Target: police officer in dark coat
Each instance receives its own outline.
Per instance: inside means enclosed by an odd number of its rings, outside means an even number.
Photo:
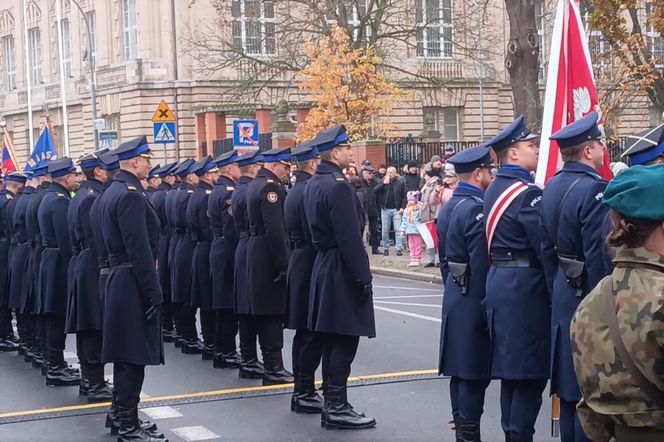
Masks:
[[[487,279],[486,307],[491,343],[491,378],[501,379],[501,424],[507,438],[513,442],[533,441],[534,425],[542,403],[542,394],[549,376],[550,330],[542,325],[550,322],[551,312],[546,281],[541,259],[541,239],[539,227],[539,213],[542,190],[533,183],[532,174],[537,168],[539,148],[536,143],[537,135],[531,133],[523,118],[519,118],[486,144],[491,145],[502,165],[484,195],[484,216],[491,263]]]
[[[38,209],[38,220],[44,249],[41,258],[38,281],[38,291],[41,302],[42,311],[45,316],[47,329],[46,328],[47,350],[46,359],[48,366],[46,378],[47,385],[78,385],[81,377],[69,368],[64,358],[65,338],[65,324],[67,305],[68,264],[72,254],[72,245],[67,220],[67,213],[71,198],[71,192],[78,187],[78,179],[75,167],[71,159],[64,157],[48,163],[48,172],[51,176],[52,182]]]
[[[239,372],[241,378],[263,379],[264,367],[257,355],[256,341],[258,334],[258,328],[251,314],[251,305],[249,297],[247,259],[247,243],[249,235],[249,222],[247,216],[247,209],[246,194],[249,184],[255,177],[262,164],[263,158],[257,151],[244,154],[237,159],[238,165],[242,174],[237,183],[231,197],[231,211],[233,215],[233,219],[239,238],[235,253],[234,277],[235,311],[238,316],[241,359],[241,366]]]
[[[51,178],[47,172],[48,168],[48,161],[35,165],[33,172],[33,178],[38,184],[28,203],[26,217],[26,232],[30,239],[31,253],[29,264],[30,271],[26,273],[25,278],[27,286],[28,308],[31,314],[35,332],[36,349],[33,358],[33,367],[42,369],[42,375],[46,376],[46,365],[45,361],[46,351],[46,326],[42,308],[42,303],[38,291],[38,279],[43,249],[42,239],[38,219],[38,210],[42,200],[50,188]]]
[[[605,265],[605,252],[603,230],[603,222],[610,209],[601,202],[607,183],[596,172],[603,166],[605,147],[601,139],[603,135],[598,125],[599,114],[593,112],[557,132],[550,139],[557,142],[564,164],[562,169],[546,184],[541,205],[541,222],[543,257],[552,305],[551,332],[551,393],[559,396],[561,400],[560,428],[562,442],[589,442],[576,415],[576,405],[582,398],[573,365],[570,337],[570,326],[572,318],[580,302],[609,272]]]
[[[324,391],[324,405],[320,425],[329,428],[363,429],[375,426],[375,419],[356,412],[347,401],[347,381],[357,349],[360,336],[375,337],[375,323],[372,296],[372,277],[367,256],[361,236],[360,211],[354,191],[344,176],[342,169],[348,166],[352,158],[352,151],[345,128],[339,125],[321,132],[312,143],[322,158],[315,175],[308,181],[304,193],[304,208],[312,236],[312,241],[317,252],[312,274],[309,304],[308,328],[319,335],[310,345],[322,345],[324,358],[329,358],[328,378]],[[306,373],[314,372],[319,361],[313,359],[300,362],[301,370]],[[306,354],[315,354],[305,347]]]
[[[292,374],[284,368],[282,355],[283,341],[283,325],[286,309],[288,254],[286,231],[284,223],[283,206],[286,195],[284,184],[290,172],[290,148],[278,148],[263,152],[264,166],[258,171],[255,179],[247,185],[246,200],[250,234],[247,244],[247,256],[248,288],[251,312],[258,328],[259,341],[265,367],[262,385],[269,385],[293,382]]]
[[[297,162],[298,167],[295,184],[286,197],[284,204],[284,218],[290,249],[290,255],[288,265],[288,294],[285,327],[296,331],[292,346],[292,363],[295,383],[291,404],[291,410],[300,413],[321,413],[324,400],[316,393],[314,381],[315,372],[305,373],[300,369],[300,360],[309,358],[320,361],[322,349],[320,346],[305,346],[306,342],[316,337],[308,328],[309,297],[311,277],[316,254],[303,205],[304,201],[304,190],[309,179],[315,174],[319,159],[318,151],[311,146],[311,140],[297,146],[292,155],[293,160]],[[309,355],[302,351],[303,348],[313,349],[316,353]]]
[[[625,150],[620,157],[625,158],[629,166],[642,165],[651,165],[664,163],[664,124],[658,126],[649,128],[628,137],[625,144]]]
[[[19,349],[19,345],[15,336],[11,322],[12,318],[11,308],[9,306],[10,301],[11,273],[10,269],[12,262],[11,256],[12,251],[15,247],[11,243],[13,240],[12,207],[16,204],[12,202],[17,196],[25,183],[26,178],[23,174],[17,173],[11,173],[4,177],[5,187],[1,192],[0,205],[0,246],[0,351],[14,351]]]
[[[240,177],[240,170],[237,164],[238,152],[234,150],[216,157],[215,162],[219,170],[219,177],[208,200],[208,211],[213,238],[210,248],[210,260],[212,291],[212,307],[216,312],[214,338],[215,345],[213,364],[214,368],[239,368],[241,360],[236,348],[236,337],[238,330],[238,322],[235,312],[234,281],[234,267],[235,252],[239,238],[235,225],[231,205],[231,201],[236,182]]]
[[[200,309],[201,330],[203,335],[204,345],[202,356],[202,360],[212,360],[214,355],[214,345],[215,313],[212,308],[212,293],[209,258],[212,235],[208,213],[208,200],[212,192],[212,188],[218,177],[218,169],[211,156],[206,156],[197,162],[193,167],[193,171],[198,178],[198,182],[188,202],[186,213],[187,224],[190,238],[195,244],[193,251],[192,270],[189,305]]]
[[[457,442],[480,442],[480,421],[483,411],[485,391],[490,381],[490,344],[484,308],[486,289],[486,279],[489,263],[483,217],[483,195],[492,179],[491,170],[493,166],[490,146],[480,145],[461,152],[447,161],[454,165],[459,183],[447,205],[453,209],[438,217],[437,223],[446,224],[445,254],[450,272],[446,277],[442,313],[439,364],[439,372],[450,377],[450,394]]]
[[[175,341],[174,328],[171,304],[170,275],[169,271],[168,254],[170,238],[170,230],[166,216],[165,209],[165,202],[167,194],[171,189],[175,181],[173,172],[179,163],[172,162],[157,170],[157,173],[161,181],[156,190],[149,197],[152,204],[159,217],[160,223],[160,228],[159,249],[157,262],[160,284],[164,300],[162,308],[162,316],[163,338],[164,342],[171,342]]]
[[[86,179],[81,184],[79,189],[69,205],[67,217],[74,255],[69,263],[70,280],[66,327],[66,333],[76,333],[77,343],[77,352],[81,368],[81,393],[87,396],[89,402],[110,400],[112,396],[112,389],[106,382],[104,376],[104,365],[101,361],[102,333],[101,301],[99,291],[98,267],[92,247],[94,230],[99,226],[93,226],[90,217],[90,208],[101,192],[103,185],[108,179],[108,175],[99,156],[108,150],[104,149],[84,156],[79,159],[79,165]]]
[[[118,436],[119,441],[148,441],[163,440],[163,434],[155,434],[144,430],[138,418],[138,405],[145,372],[145,365],[156,365],[165,363],[161,331],[161,305],[163,301],[155,264],[159,235],[159,220],[141,186],[141,180],[145,178],[150,169],[150,149],[144,136],[122,143],[114,152],[120,161],[121,170],[108,188],[98,199],[103,240],[109,263],[109,272],[104,296],[102,361],[114,363],[114,378],[120,430]]]
[[[159,173],[162,167],[158,164],[149,171],[147,179],[147,187],[145,190],[149,200],[151,200],[153,195],[157,190],[161,182],[161,179]]]

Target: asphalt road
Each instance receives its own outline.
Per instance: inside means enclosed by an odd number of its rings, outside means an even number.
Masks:
[[[320,417],[295,415],[289,411],[290,396],[287,390],[254,391],[261,381],[238,379],[236,370],[218,370],[198,356],[183,355],[171,344],[166,344],[166,365],[147,368],[143,394],[146,399],[142,413],[155,422],[171,441],[223,440],[232,441],[454,441],[454,434],[446,425],[452,414],[449,403],[449,380],[429,374],[437,366],[439,331],[442,296],[440,286],[422,282],[375,276],[374,297],[378,338],[362,339],[351,376],[367,376],[349,389],[349,400],[356,408],[377,419],[376,429],[357,431],[324,430],[320,426]],[[0,354],[0,441],[115,441],[104,429],[105,408],[73,409],[67,417],[54,417],[48,412],[29,415],[33,420],[8,424],[7,413],[87,404],[78,395],[77,387],[46,387],[43,378],[16,354]],[[504,438],[500,426],[499,383],[494,380],[487,391],[482,427],[483,442],[502,442]],[[536,441],[550,441],[550,400],[546,397],[537,423]],[[290,344],[293,332],[285,331],[284,360],[290,369]],[[67,340],[67,357],[70,362],[76,362],[74,336]],[[110,378],[110,365],[106,370]]]

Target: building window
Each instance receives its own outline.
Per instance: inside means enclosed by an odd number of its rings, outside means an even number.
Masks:
[[[347,28],[354,41],[362,40],[365,44],[371,35],[371,30],[370,21],[366,17],[372,13],[367,10],[367,0],[354,0],[356,1],[335,2],[330,8],[327,13],[327,22],[330,24],[337,24],[337,17],[339,18],[340,24],[347,25]],[[364,32],[360,36],[361,25],[364,24]]]
[[[29,50],[30,54],[31,72],[31,85],[34,86],[40,85],[43,81],[42,72],[42,61],[41,38],[40,28],[33,28],[28,31]]]
[[[646,32],[646,43],[651,56],[657,67],[664,67],[664,41],[659,32],[655,31],[650,21],[654,11],[652,2],[646,2],[646,27],[645,25]]]
[[[64,66],[64,73],[66,77],[71,77],[71,66],[72,64],[71,47],[70,28],[68,19],[62,19],[61,22],[62,44],[62,62]]]
[[[416,35],[416,53],[418,57],[431,58],[451,58],[453,54],[452,37],[453,39],[452,20],[452,0],[415,0],[415,9],[416,21],[418,28]]]
[[[536,25],[539,41],[539,50],[538,54],[539,66],[539,73],[538,75],[540,84],[546,84],[546,72],[545,68],[546,60],[546,41],[545,30],[546,26],[545,17],[545,9],[543,0],[535,0],[535,6]]]
[[[433,131],[440,133],[442,140],[449,141],[455,141],[459,140],[459,108],[453,107],[423,107],[423,116],[424,132]]]
[[[275,26],[276,26],[274,1],[246,0],[231,0],[233,48],[246,54],[255,55],[272,55],[276,54]]]
[[[138,57],[138,36],[137,23],[136,0],[122,0],[123,39],[123,48],[124,60],[132,60]]]
[[[16,72],[15,49],[15,44],[13,36],[7,36],[3,38],[3,51],[5,55],[5,82],[6,90],[12,90],[16,88]]]
[[[95,65],[97,65],[96,38],[96,15],[95,11],[90,11],[85,14],[90,27],[90,44],[92,46],[87,49],[91,52],[87,56],[91,56],[93,61]],[[87,34],[87,28],[84,22],[83,25],[83,29]],[[86,37],[85,44],[88,45],[87,35]]]

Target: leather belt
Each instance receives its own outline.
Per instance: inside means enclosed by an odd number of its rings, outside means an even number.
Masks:
[[[109,268],[109,263],[108,259],[104,257],[105,258],[97,258],[97,265],[99,269]]]
[[[538,260],[532,257],[524,257],[510,260],[491,260],[491,266],[498,268],[541,268],[540,264]]]
[[[239,233],[239,237],[240,239],[244,239],[248,238],[249,234],[248,232],[244,231],[240,231]]]
[[[631,427],[615,424],[614,433],[615,438],[620,442],[661,442],[664,438],[664,430],[660,430],[651,428],[637,427]]]
[[[314,246],[317,250],[321,251],[325,251],[333,249],[338,247],[339,246],[335,243],[330,244],[326,243],[318,243],[314,242]]]
[[[250,232],[251,236],[256,236],[265,235],[266,232],[264,228],[260,227],[256,227],[252,226],[251,228],[250,226]]]
[[[304,248],[307,244],[305,240],[301,239],[290,239],[289,242],[290,250],[296,250],[294,249]]]
[[[109,267],[118,267],[122,266],[126,263],[128,263],[128,257],[113,254],[109,254],[108,257],[108,263]]]
[[[57,244],[53,242],[53,243],[45,239],[42,239],[42,246],[45,248],[57,248]]]

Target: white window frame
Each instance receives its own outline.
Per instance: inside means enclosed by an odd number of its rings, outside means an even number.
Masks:
[[[60,22],[61,27],[62,31],[62,47],[63,51],[62,58],[64,67],[64,71],[65,77],[72,77],[72,62],[71,39],[70,24],[68,18],[63,18]]]
[[[417,32],[416,41],[416,55],[418,58],[431,59],[452,59],[454,54],[453,46],[454,36],[453,23],[454,19],[453,17],[454,9],[453,0],[433,0],[437,2],[437,17],[427,17],[427,2],[432,0],[416,0],[415,5],[415,11],[417,26],[422,28]],[[437,31],[440,36],[436,39],[430,39],[427,31]],[[448,20],[444,17],[448,15]]]
[[[645,38],[647,47],[654,61],[657,68],[664,68],[664,40],[660,34],[661,33],[655,31],[649,21],[653,5],[651,2],[646,2],[645,9],[645,20],[646,38]],[[655,46],[659,47],[658,53],[655,52]]]
[[[460,127],[459,120],[460,108],[456,107],[442,107],[441,110],[442,127],[441,136],[443,141],[459,141],[460,135]],[[453,126],[456,133],[456,137],[447,137],[447,128]],[[448,120],[448,117],[450,112],[454,112],[454,121],[452,125]]]
[[[233,16],[233,11],[231,11],[231,16],[232,26],[239,25],[240,35],[236,35],[233,29],[231,37],[233,46],[237,49],[248,55],[260,56],[267,57],[277,55],[277,49],[276,38],[274,34],[276,31],[276,2],[271,1],[273,17],[266,17],[266,6],[264,1],[260,0],[231,0],[231,9],[234,3],[239,3],[240,11],[239,17]],[[260,26],[260,31],[258,37],[258,45],[249,44],[249,39],[254,37],[248,37],[248,25],[256,21]],[[259,3],[260,7],[259,17],[248,17],[246,14],[246,6],[248,2]],[[272,27],[272,38],[268,40],[268,28]]]
[[[15,41],[13,35],[7,35],[2,38],[3,42],[3,50],[5,57],[5,89],[9,91],[16,89],[16,69],[15,46]]]
[[[539,41],[539,50],[538,54],[539,68],[539,72],[538,76],[540,85],[546,84],[546,23],[545,19],[546,15],[544,0],[537,0],[535,3],[535,15],[536,25]]]
[[[359,9],[363,9],[365,16],[370,13],[367,10],[367,0],[357,0],[350,2],[350,1],[346,3],[346,7],[350,12],[347,22],[348,27],[352,32],[353,40],[357,41],[359,37],[359,32],[362,21],[362,15]],[[365,37],[367,43],[371,34],[371,28],[368,22],[365,25]],[[327,21],[329,25],[338,24],[331,12],[330,10]],[[340,15],[339,4],[338,2],[335,8],[336,15]]]
[[[90,26],[90,34],[91,47],[89,48],[90,54],[87,56],[92,57],[95,67],[97,64],[97,52],[96,29],[96,10],[89,10],[85,14]],[[87,33],[87,28],[84,20],[83,26],[84,32]],[[85,44],[88,45],[87,35],[86,37]]]
[[[126,61],[135,60],[138,56],[138,38],[137,17],[136,0],[122,0],[122,15],[123,37],[123,59]]]
[[[42,68],[43,59],[42,59],[41,36],[41,31],[39,27],[34,27],[28,30],[28,35],[31,70],[31,86],[38,86],[43,83]]]

